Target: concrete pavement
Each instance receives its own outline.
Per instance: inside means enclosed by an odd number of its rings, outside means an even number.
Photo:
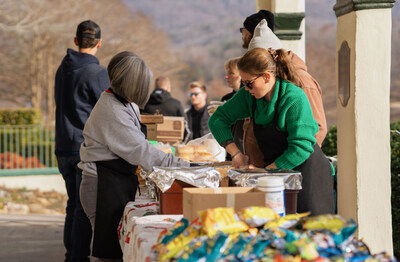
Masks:
[[[63,244],[63,234],[64,216],[56,215],[16,215],[0,214],[0,262],[51,262],[64,261],[64,256],[65,250]]]

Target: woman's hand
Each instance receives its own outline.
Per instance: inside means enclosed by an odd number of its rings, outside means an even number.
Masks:
[[[232,166],[235,168],[248,168],[249,165],[248,160],[249,162],[249,157],[241,153],[239,153],[233,157],[232,162]]]
[[[230,144],[226,146],[226,151],[231,155],[232,161],[232,166],[235,168],[248,168],[249,166],[249,157],[241,153],[237,146],[236,147],[235,143],[230,143]]]
[[[277,167],[275,163],[274,162],[269,165],[265,167],[268,169],[277,169]]]

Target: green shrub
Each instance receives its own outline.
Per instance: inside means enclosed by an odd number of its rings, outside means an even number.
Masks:
[[[322,144],[321,148],[324,153],[328,156],[335,157],[337,156],[337,127],[335,126],[331,126],[329,129],[327,134]]]
[[[391,123],[390,127],[391,131],[391,186],[392,190],[391,195],[392,217],[392,224],[393,246],[394,254],[398,259],[400,256],[400,131],[400,121]],[[323,143],[321,147],[324,153],[328,156],[337,156],[337,130],[336,126],[331,126]]]
[[[6,109],[0,110],[0,126],[3,125],[33,125],[40,124],[41,122],[41,117],[42,119],[41,113],[39,109],[29,108],[20,108],[18,109]]]
[[[400,132],[400,121],[396,122],[392,122],[390,127],[392,131],[391,132],[391,183],[392,193],[391,197],[392,211],[393,246],[394,252],[395,257],[400,258]]]

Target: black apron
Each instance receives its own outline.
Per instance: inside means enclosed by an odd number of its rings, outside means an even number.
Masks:
[[[122,258],[122,251],[119,242],[117,229],[125,207],[129,201],[134,201],[139,182],[136,173],[137,166],[131,164],[121,158],[105,161],[97,161],[96,164],[98,180],[95,226],[94,231],[92,256],[100,258],[104,258],[115,259]],[[127,105],[126,101],[114,93],[109,89],[115,96],[119,100],[125,105]],[[146,135],[146,126],[140,123],[142,132]],[[136,113],[132,107],[132,110]]]
[[[317,215],[321,214],[334,213],[333,180],[331,165],[329,161],[325,156],[317,143],[313,147],[314,151],[306,161],[292,170],[301,171],[302,177],[302,190],[298,193],[297,210],[298,213],[307,212],[311,212],[311,215]],[[264,127],[255,123],[253,119],[254,127],[254,134],[257,140],[259,148],[263,155],[266,166],[272,163],[288,148],[287,133],[279,130],[277,123],[278,121],[278,106],[280,101],[281,91],[280,87],[276,105],[275,112],[272,124],[268,127]],[[256,101],[254,97],[252,109],[254,119],[256,105]]]

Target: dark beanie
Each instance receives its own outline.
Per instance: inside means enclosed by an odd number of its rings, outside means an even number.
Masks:
[[[254,30],[255,28],[259,23],[262,19],[266,19],[268,26],[273,32],[274,30],[274,17],[273,13],[267,10],[260,10],[259,12],[251,15],[246,18],[243,24],[246,29],[252,34],[254,34]]]

